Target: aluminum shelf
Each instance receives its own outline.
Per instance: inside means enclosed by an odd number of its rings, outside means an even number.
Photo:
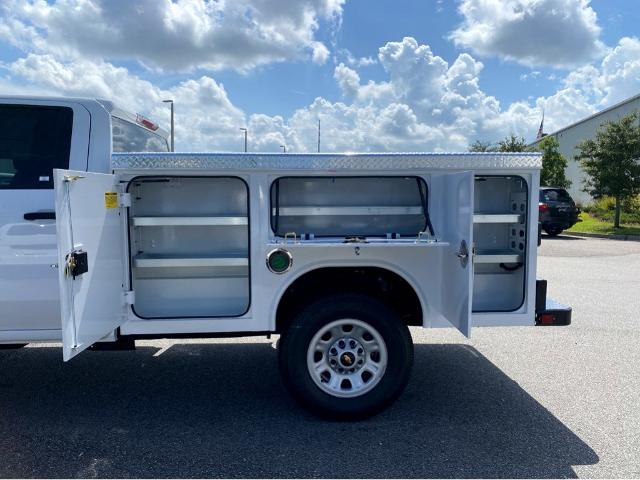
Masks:
[[[204,257],[157,255],[141,254],[134,257],[134,266],[138,268],[156,268],[169,267],[173,268],[182,267],[248,267],[249,263],[248,258],[244,257],[230,256]]]
[[[478,251],[474,257],[474,263],[480,264],[482,263],[486,264],[503,263],[523,263],[523,255],[519,253],[509,250],[486,250],[484,251]]]
[[[280,216],[350,216],[373,215],[423,215],[423,207],[419,206],[332,206],[328,207],[312,206],[307,206],[303,207],[279,207],[278,212]],[[274,207],[273,213],[275,216],[276,210]]]
[[[150,216],[146,217],[132,217],[133,225],[137,227],[148,226],[244,226],[248,225],[248,218],[245,216],[224,216],[202,217],[157,217]]]
[[[474,223],[479,224],[489,224],[506,223],[511,224],[518,223],[522,223],[523,216],[519,214],[494,214],[476,213],[473,217]]]

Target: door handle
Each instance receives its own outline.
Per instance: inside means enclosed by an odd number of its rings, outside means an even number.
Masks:
[[[56,215],[55,211],[38,211],[36,212],[28,212],[24,214],[24,220],[56,220]]]

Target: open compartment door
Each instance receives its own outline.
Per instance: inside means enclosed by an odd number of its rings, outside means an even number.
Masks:
[[[464,335],[469,337],[471,329],[471,318],[473,286],[473,222],[474,176],[472,172],[446,173],[441,176],[444,213],[443,232],[443,239],[450,244],[443,257],[442,294],[442,312],[446,319],[450,322]]]
[[[59,281],[60,287],[63,348],[63,359],[67,361],[113,331],[124,322],[126,311],[123,292],[124,273],[123,234],[117,190],[117,180],[115,175],[60,170],[56,169],[54,173],[58,248]]]

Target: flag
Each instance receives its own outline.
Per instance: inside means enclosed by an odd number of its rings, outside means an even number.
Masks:
[[[543,132],[544,118],[544,109],[543,112],[542,119],[541,121],[538,132],[536,138],[536,140],[538,140],[545,136]]]

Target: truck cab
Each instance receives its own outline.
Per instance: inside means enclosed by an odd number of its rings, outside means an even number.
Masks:
[[[144,150],[168,152],[167,133],[148,120],[120,109],[110,102],[97,99],[0,96],[0,310],[0,343],[61,340],[61,333],[54,198],[53,168],[61,168],[84,172],[109,172],[111,152]]]

